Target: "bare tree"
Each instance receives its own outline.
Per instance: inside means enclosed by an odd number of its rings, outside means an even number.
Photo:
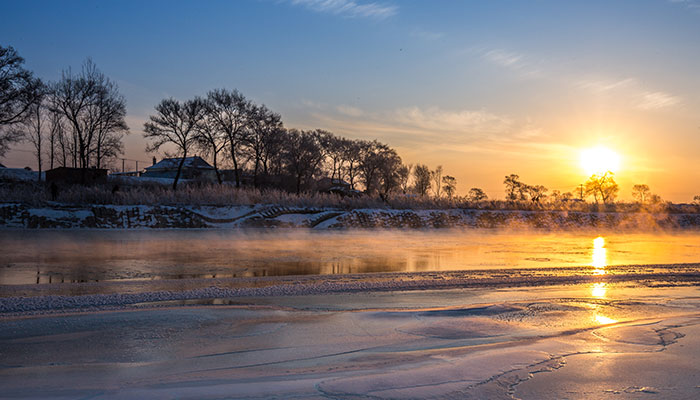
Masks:
[[[218,183],[222,185],[222,180],[218,162],[220,154],[228,144],[228,137],[223,130],[219,130],[219,125],[217,119],[212,115],[214,109],[207,100],[206,111],[196,127],[196,143],[198,148],[205,154],[210,156],[214,167]]]
[[[41,100],[30,107],[26,117],[21,124],[18,125],[17,129],[24,139],[32,145],[38,166],[38,180],[41,181],[41,175],[43,163],[43,147],[46,125],[48,124],[46,110],[41,102]]]
[[[443,168],[440,164],[435,170],[431,172],[432,186],[434,194],[436,198],[440,198],[441,196],[441,188]]]
[[[331,167],[331,180],[341,179],[341,173],[345,159],[345,148],[347,145],[348,140],[343,138],[338,137],[327,131],[319,130],[319,141],[324,150],[325,155],[328,159]]]
[[[468,197],[469,201],[475,202],[479,202],[487,199],[488,197],[482,189],[478,188],[471,188],[468,193]]]
[[[198,98],[181,103],[173,98],[163,100],[155,106],[156,114],[149,117],[150,121],[144,124],[144,137],[153,141],[146,147],[147,152],[157,151],[162,146],[166,144],[172,144],[176,146],[177,152],[181,157],[173,184],[173,190],[177,190],[177,184],[186,158],[191,148],[195,145],[197,137],[196,133],[197,125],[204,116],[206,106],[204,101]]]
[[[104,150],[105,144],[113,145],[121,140],[121,134],[128,130],[124,120],[126,113],[125,99],[119,93],[116,85],[101,72],[89,58],[84,64],[80,73],[76,75],[69,69],[63,72],[61,80],[53,85],[52,92],[54,99],[51,104],[54,112],[61,112],[72,132],[75,155],[81,168],[89,168],[91,155],[95,153],[97,163],[102,163],[103,154],[118,151],[120,146],[116,149]]]
[[[403,194],[407,194],[410,188],[409,183],[411,175],[413,170],[413,164],[409,164],[407,165],[402,165],[398,171],[399,175],[399,183]]]
[[[388,147],[380,155],[379,178],[380,195],[385,202],[388,200],[389,194],[400,188],[401,184],[402,162],[395,150]]]
[[[442,177],[443,190],[450,199],[452,198],[456,191],[457,181],[455,177],[449,175],[445,175],[447,176]]]
[[[542,185],[523,185],[527,194],[529,195],[530,199],[533,203],[540,203],[546,196],[548,189]]]
[[[429,168],[425,165],[421,164],[417,164],[414,169],[413,173],[414,177],[414,186],[416,193],[421,196],[425,196],[430,189],[431,185],[431,172]]]
[[[638,202],[642,204],[646,203],[648,201],[651,194],[649,186],[645,184],[635,184],[632,189],[632,195],[634,199]]]
[[[240,177],[241,155],[242,151],[248,140],[250,129],[253,105],[240,93],[236,90],[218,89],[209,92],[207,96],[207,115],[215,125],[216,130],[221,132],[226,136],[226,140],[229,150],[229,156],[233,165],[236,183],[236,187],[240,187],[241,180]]]
[[[270,111],[265,105],[251,107],[249,111],[249,121],[250,131],[246,138],[246,148],[248,157],[253,166],[253,178],[255,187],[259,187],[259,178],[261,170],[265,173],[267,170],[266,155],[270,155],[265,146],[270,147],[276,136],[281,134],[283,127],[280,115]]]
[[[117,90],[116,86],[107,80],[102,90],[99,90],[93,108],[95,123],[95,141],[94,149],[91,149],[95,156],[95,165],[98,169],[104,167],[105,161],[112,159],[123,153],[122,136],[129,131],[125,121],[126,113],[126,103],[124,98]]]
[[[65,150],[62,146],[62,138],[65,133],[65,129],[62,116],[59,112],[52,111],[53,107],[48,103],[47,111],[49,115],[49,126],[48,143],[49,147],[48,151],[49,161],[49,168],[53,169],[57,163],[57,158],[62,155],[62,166],[66,166],[66,155]],[[52,102],[54,97],[50,95],[48,101]]]
[[[5,47],[0,46],[0,158],[4,155],[12,144],[19,142],[22,138],[21,131],[10,129],[12,125],[21,122],[27,115],[31,107],[38,102],[41,96],[42,82],[34,77],[32,73],[23,67],[24,60],[11,46]]]
[[[400,158],[398,158],[399,162],[398,166],[394,162],[398,156],[396,155],[395,151],[379,141],[376,140],[372,141],[362,141],[359,143],[360,153],[360,157],[358,165],[359,174],[365,189],[365,193],[375,193],[381,190],[382,170],[386,163],[392,163],[392,168],[396,169],[400,165]]]
[[[287,170],[295,179],[295,187],[297,195],[301,192],[302,188],[308,186],[309,182],[318,169],[324,157],[320,141],[320,137],[317,132],[303,131],[293,129],[286,132],[286,137],[284,149],[284,157]]]
[[[609,171],[601,175],[593,175],[586,181],[585,186],[586,194],[594,196],[596,202],[602,201],[605,204],[614,201],[617,195],[619,188],[614,179],[612,172]]]
[[[513,174],[506,176],[503,183],[506,187],[506,199],[511,201],[515,201],[520,198],[522,201],[523,193],[523,184],[519,181],[520,177],[516,174]]]
[[[348,140],[343,147],[343,156],[346,161],[347,165],[345,169],[345,176],[347,176],[351,189],[355,190],[355,184],[360,173],[359,166],[362,155],[361,154],[362,142],[358,140]]]

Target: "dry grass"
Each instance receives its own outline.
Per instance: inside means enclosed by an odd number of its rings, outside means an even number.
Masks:
[[[306,193],[298,195],[277,189],[236,188],[231,185],[208,184],[188,182],[180,184],[177,191],[173,191],[170,186],[156,183],[138,183],[114,181],[109,183],[92,186],[68,186],[60,188],[56,200],[60,203],[78,205],[92,204],[135,205],[216,205],[221,206],[263,204],[272,204],[301,207],[324,207],[346,209],[378,208],[403,209],[450,209],[454,208],[496,210],[606,212],[696,213],[700,213],[700,205],[662,203],[651,205],[642,205],[635,203],[619,203],[604,205],[581,202],[536,203],[528,202],[512,202],[497,200],[471,202],[462,197],[437,199],[427,196],[405,195],[399,194],[391,196],[386,202],[378,197],[369,196],[347,197],[332,194],[314,193]],[[37,206],[47,205],[51,200],[51,192],[47,185],[34,182],[5,182],[0,185],[0,202],[11,203],[17,202]],[[115,184],[119,188],[114,192]]]

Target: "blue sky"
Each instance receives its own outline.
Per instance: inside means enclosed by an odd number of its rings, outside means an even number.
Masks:
[[[53,2],[0,0],[0,12],[7,16],[0,27],[0,44],[14,46],[37,75],[47,80],[57,79],[64,68],[78,69],[87,56],[118,84],[127,101],[131,134],[126,140],[127,157],[145,160],[142,125],[155,104],[165,96],[186,99],[218,87],[233,88],[281,113],[288,127],[327,129],[346,136],[381,140],[397,148],[405,161],[444,165],[446,172],[457,177],[461,193],[477,185],[492,196],[503,197],[501,181],[506,174],[519,173],[524,181],[567,191],[584,179],[576,158],[581,148],[604,145],[619,151],[624,161],[617,177],[624,191],[634,183],[647,183],[663,197],[685,202],[700,191],[698,168],[700,89],[700,2],[652,0],[628,1],[365,1],[361,0],[159,1],[83,1]],[[4,164],[30,164],[25,152],[9,153]]]

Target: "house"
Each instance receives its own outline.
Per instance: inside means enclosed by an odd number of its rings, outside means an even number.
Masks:
[[[348,196],[355,197],[361,195],[361,192],[356,190],[352,189],[349,183],[341,179],[333,179],[328,177],[324,177],[316,181],[316,186],[319,192],[325,193],[329,193],[338,194],[342,196]]]
[[[216,176],[215,169],[199,156],[193,156],[191,157],[186,157],[183,164],[180,179],[194,179],[215,180]],[[173,179],[176,177],[178,168],[182,158],[166,158],[149,167],[145,168],[145,172],[141,175],[142,177],[161,178],[169,178]]]
[[[80,168],[59,167],[45,171],[45,178],[46,182],[66,184],[92,184],[106,182],[107,178],[107,169],[89,168]]]

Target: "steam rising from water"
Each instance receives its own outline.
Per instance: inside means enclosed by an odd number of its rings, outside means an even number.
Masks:
[[[560,232],[553,234],[445,230],[441,231],[388,231],[365,230],[336,232],[296,230],[287,231],[177,230],[149,231],[104,230],[82,231],[0,231],[0,241],[5,245],[0,260],[0,284],[19,284],[106,280],[214,278],[255,276],[475,270],[494,270],[494,274],[508,274],[503,270],[523,268],[591,266],[597,274],[606,274],[606,269],[613,265],[686,263],[700,261],[700,233],[671,235],[630,234],[614,233],[601,236]]]

